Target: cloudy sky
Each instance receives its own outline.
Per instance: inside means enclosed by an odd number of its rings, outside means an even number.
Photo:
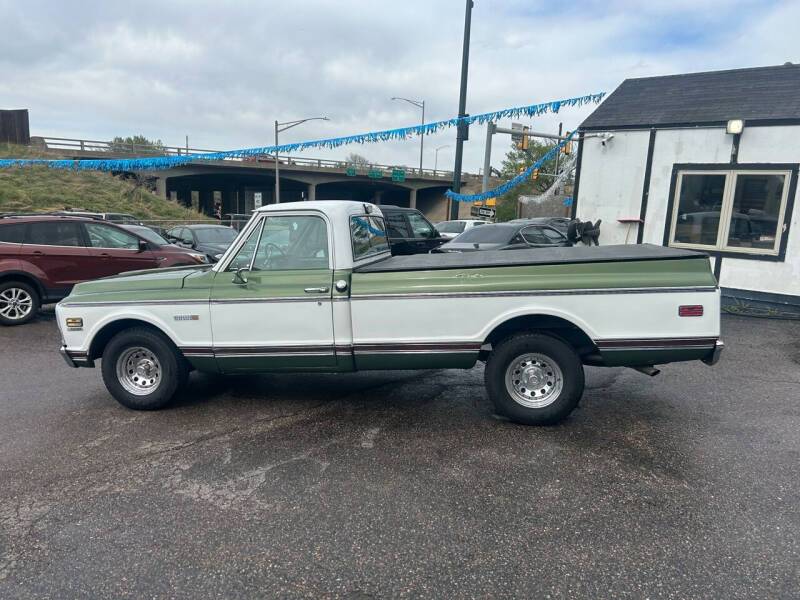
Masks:
[[[327,114],[331,121],[304,124],[283,135],[282,142],[343,135],[418,123],[419,110],[389,97],[402,96],[426,100],[427,120],[449,118],[457,113],[464,0],[403,0],[182,1],[0,0],[3,34],[0,38],[0,108],[30,108],[32,135],[102,139],[139,133],[171,145],[182,145],[188,133],[191,147],[228,149],[272,144],[274,122]],[[800,2],[757,0],[610,0],[563,2],[531,0],[474,0],[467,112],[476,113],[614,89],[624,78],[799,62],[800,50],[795,31],[800,20]],[[418,140],[308,152],[307,156],[342,157],[354,150],[379,163],[414,165],[418,160]],[[426,138],[425,166],[432,168],[434,147],[451,145],[439,152],[439,168],[452,168],[454,137],[453,131]],[[572,130],[592,109],[567,109],[555,117],[542,117],[531,123],[536,130],[554,131],[559,121]],[[465,168],[476,171],[482,164],[484,131],[474,127],[465,154]]]

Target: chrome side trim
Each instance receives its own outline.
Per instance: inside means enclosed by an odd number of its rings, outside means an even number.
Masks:
[[[138,306],[161,305],[206,305],[210,302],[207,298],[200,300],[152,300],[130,301],[97,301],[75,302],[60,302],[59,305],[65,308],[96,307],[103,306]]]
[[[494,297],[558,296],[573,295],[640,294],[665,293],[690,293],[715,292],[719,289],[714,286],[703,286],[701,287],[666,287],[658,288],[654,287],[642,288],[600,288],[549,290],[490,291],[460,292],[429,292],[407,293],[369,294],[351,295],[352,300],[408,299],[455,298]]]

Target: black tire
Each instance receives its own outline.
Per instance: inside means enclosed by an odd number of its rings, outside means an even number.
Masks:
[[[495,405],[497,412],[516,422],[529,425],[545,425],[558,423],[563,420],[576,408],[584,390],[584,372],[580,357],[569,344],[553,336],[536,333],[521,333],[506,338],[494,347],[488,358],[485,369],[485,383],[489,397]],[[510,370],[511,364],[520,363],[525,355],[536,355],[543,358],[528,363],[528,371],[522,368],[524,380],[514,379],[519,370]],[[531,387],[543,386],[542,390],[525,389],[525,381],[532,381]],[[529,399],[524,394],[538,394],[542,393],[541,400],[533,396]],[[515,398],[514,393],[519,395],[528,405]],[[558,369],[548,368],[550,360]],[[507,386],[506,375],[510,378]],[[541,402],[543,406],[534,406]],[[557,376],[559,369],[561,377]]]
[[[102,356],[102,376],[107,389],[120,404],[134,410],[153,410],[166,406],[186,384],[189,371],[187,362],[170,341],[161,333],[145,327],[135,327],[123,331],[115,335],[106,346]],[[118,361],[127,354],[135,365],[154,367],[153,357],[157,360],[158,368],[151,371],[141,371],[153,374],[153,381],[158,381],[149,393],[146,389],[139,389],[139,395],[128,390],[118,374]],[[139,369],[131,369],[131,377],[138,377]],[[142,384],[147,381],[150,375],[140,377]],[[136,383],[129,381],[128,386],[136,387]],[[135,351],[138,347],[142,352]]]
[[[36,316],[41,305],[41,299],[36,289],[30,284],[19,281],[6,281],[0,284],[0,311],[6,312],[7,314],[0,313],[0,324],[8,326],[21,325],[30,321]],[[24,304],[11,305],[14,297],[25,300]],[[25,308],[28,312],[21,314]]]

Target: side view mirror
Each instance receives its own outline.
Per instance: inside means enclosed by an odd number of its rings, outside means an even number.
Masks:
[[[148,243],[144,240],[139,239],[141,240],[138,240],[138,252],[140,253],[144,252],[149,249]]]
[[[233,277],[232,281],[234,284],[241,285],[247,284],[248,281],[247,276],[249,272],[249,268],[243,267],[236,270]]]

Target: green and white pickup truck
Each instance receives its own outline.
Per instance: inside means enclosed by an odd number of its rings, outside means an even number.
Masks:
[[[715,364],[721,351],[719,291],[705,254],[647,245],[562,248],[391,257],[379,206],[349,201],[314,201],[272,205],[259,209],[216,265],[133,272],[78,285],[55,309],[63,340],[62,353],[70,366],[92,366],[100,358],[105,386],[120,403],[132,409],[153,409],[165,406],[185,383],[191,370],[225,373],[284,371],[307,372],[345,372],[374,369],[468,369],[485,360],[485,386],[498,411],[515,421],[531,424],[556,423],[576,407],[584,388],[583,365],[628,366],[653,374],[657,364],[695,359]]]

